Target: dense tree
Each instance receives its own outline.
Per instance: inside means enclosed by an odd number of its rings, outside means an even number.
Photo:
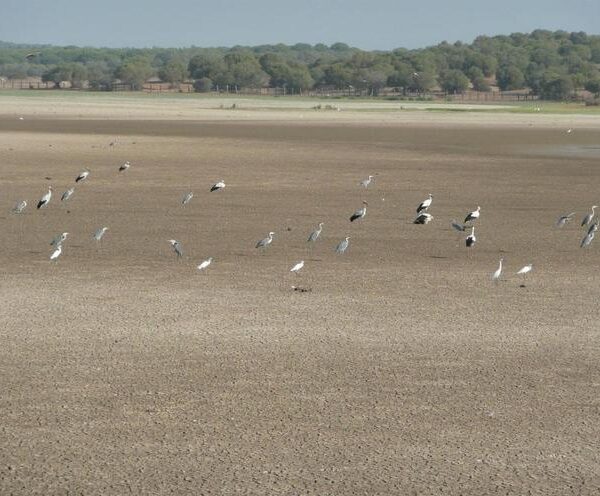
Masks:
[[[441,73],[439,79],[439,83],[441,88],[445,91],[452,94],[463,93],[468,89],[469,85],[469,80],[465,74],[461,71],[456,69],[451,69]]]
[[[519,89],[523,88],[525,83],[525,79],[522,71],[518,67],[514,66],[503,66],[498,69],[496,76],[498,86],[502,90],[510,90]]]
[[[540,94],[541,98],[551,100],[563,100],[568,98],[572,95],[574,88],[572,80],[567,74],[560,74],[550,71],[548,71],[543,77],[540,89]]]
[[[161,80],[166,82],[173,83],[179,83],[187,79],[188,73],[186,66],[182,61],[176,60],[172,60],[168,62],[159,70],[158,75]]]
[[[116,71],[116,76],[125,83],[130,84],[133,89],[141,89],[145,81],[151,77],[155,72],[148,61],[143,58],[136,58],[128,61],[122,64]]]

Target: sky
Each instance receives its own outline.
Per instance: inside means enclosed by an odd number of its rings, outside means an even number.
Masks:
[[[409,0],[293,0],[224,0],[90,0],[0,0],[0,40],[19,43],[115,47],[163,47],[256,45],[263,44],[326,43],[342,42],[364,49],[418,48],[446,41],[471,42],[476,36],[528,32],[537,29],[584,31],[590,34],[600,34],[600,0]]]

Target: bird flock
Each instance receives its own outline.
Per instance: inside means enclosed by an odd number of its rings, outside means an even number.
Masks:
[[[465,248],[470,252],[477,242],[474,224],[480,219],[481,207],[477,205],[476,209],[467,213],[462,224],[452,219],[450,227],[459,233],[469,232],[464,239]],[[599,224],[595,214],[598,205],[593,205],[590,212],[585,215],[581,222],[581,227],[585,228],[585,233],[580,243],[581,248],[589,247],[593,240]],[[416,208],[416,216],[412,223],[419,225],[425,225],[433,221],[434,217],[429,211],[433,203],[434,195],[430,193]],[[53,249],[49,259],[56,262],[63,253],[63,246],[69,235],[67,231],[54,236],[50,244]],[[90,176],[92,170],[85,168],[75,179],[75,184],[62,193],[60,198],[61,202],[68,202],[75,192],[75,186],[87,180]],[[255,248],[264,253],[273,242],[275,238],[275,232],[271,231],[256,243]],[[50,185],[47,191],[39,200],[36,207],[38,210],[47,208],[52,199],[54,189]],[[367,213],[368,201],[362,201],[362,207],[356,210],[349,218],[351,223],[364,219]],[[181,242],[175,239],[168,240],[177,259],[181,259],[185,256]],[[345,236],[335,247],[335,253],[342,255],[347,251],[350,245],[350,236]],[[320,237],[325,223],[321,222],[308,236],[307,243],[314,244]],[[556,222],[556,228],[562,228],[574,218],[576,212],[560,215]],[[100,244],[110,227],[104,226],[97,229],[92,236],[93,240]],[[10,211],[15,214],[22,214],[26,209],[28,204],[26,200],[19,200]],[[497,270],[492,274],[492,281],[497,284],[502,277],[504,259],[500,258]],[[515,275],[522,277],[523,281],[522,288],[526,277],[533,269],[533,264],[529,263],[518,270]],[[209,189],[211,193],[221,191],[226,188],[226,182],[222,179],[214,183]],[[305,266],[305,260],[300,260],[291,267],[290,272],[297,275]],[[209,257],[196,266],[199,271],[205,271],[213,262],[213,257]],[[374,176],[370,175],[358,183],[362,188],[367,189],[373,182]],[[188,192],[181,198],[181,205],[185,206],[191,202],[194,196],[194,192]],[[118,167],[118,172],[123,173],[130,169],[131,163],[127,161]],[[296,290],[302,289],[292,286]]]

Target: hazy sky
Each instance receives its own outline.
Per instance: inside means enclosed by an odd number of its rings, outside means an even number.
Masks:
[[[250,0],[211,1],[195,0],[0,0],[0,37],[2,41],[120,47],[125,46],[223,46],[305,42],[330,44],[339,41],[365,49],[415,48],[435,44],[444,40],[451,42],[458,40],[469,42],[478,34],[509,34],[516,31],[525,32],[538,28],[600,33],[600,0],[376,0]]]

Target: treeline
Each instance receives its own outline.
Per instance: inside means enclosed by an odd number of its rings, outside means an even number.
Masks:
[[[0,43],[0,76],[19,80],[27,76],[40,76],[45,81],[58,83],[68,81],[75,87],[89,86],[94,89],[110,89],[113,82],[118,79],[138,90],[151,76],[173,84],[193,80],[197,91],[208,91],[217,87],[242,88],[283,87],[298,91],[321,87],[367,91],[375,95],[382,87],[394,87],[404,92],[422,93],[437,87],[449,93],[460,93],[470,88],[480,91],[489,91],[492,84],[503,90],[525,89],[546,99],[566,99],[577,90],[585,89],[598,96],[600,92],[600,36],[577,32],[536,30],[529,34],[517,33],[506,36],[479,36],[471,44],[443,42],[435,46],[417,50],[398,49],[391,51],[364,51],[339,42],[328,47],[322,44],[266,45],[251,47],[169,49],[165,48],[125,49],[37,46]]]

